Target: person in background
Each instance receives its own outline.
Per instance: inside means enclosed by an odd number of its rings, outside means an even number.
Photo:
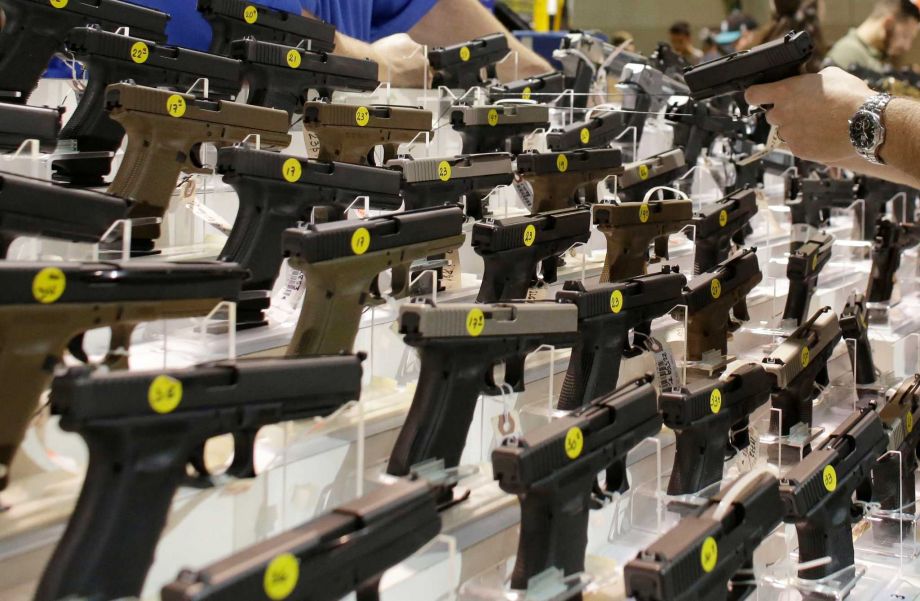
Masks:
[[[636,53],[637,49],[634,41],[634,37],[630,32],[623,30],[615,31],[611,38],[611,43],[618,48],[622,46],[624,51]]]
[[[670,26],[669,30],[670,44],[674,51],[683,57],[687,64],[692,65],[698,64],[702,59],[704,55],[703,51],[693,46],[691,28],[689,23],[685,21],[677,21]]]
[[[877,0],[871,13],[857,28],[851,30],[832,47],[827,56],[830,62],[845,69],[854,66],[882,73],[893,67],[897,60],[910,50],[920,28],[920,0]]]
[[[498,76],[505,81],[546,73],[553,70],[547,61],[514,38],[492,14],[487,6],[494,4],[494,0],[374,0],[256,0],[254,4],[320,18],[335,25],[338,29],[335,53],[361,59],[368,58],[379,63],[379,77],[398,87],[421,87],[426,65],[423,44],[432,47],[452,45],[497,32],[506,32],[512,50],[518,52],[518,69],[515,73],[515,61],[510,59],[499,65]],[[211,30],[204,18],[196,11],[196,0],[128,0],[133,3],[167,12],[172,16],[166,29],[170,44],[198,50],[208,50],[211,38]]]
[[[815,49],[809,62],[804,66],[803,72],[817,73],[821,68],[828,50],[821,24],[824,11],[824,0],[772,0],[772,16],[770,22],[759,30],[744,44],[739,45],[739,50],[744,50],[782,37],[790,31],[807,31],[811,36]]]
[[[713,39],[718,46],[721,54],[730,54],[741,49],[752,46],[752,42],[759,26],[756,20],[738,10],[734,10],[720,25],[720,30],[713,35]]]
[[[703,54],[700,63],[708,62],[719,58],[724,55],[715,39],[718,28],[711,28],[707,27],[700,30],[701,47]]]
[[[548,62],[510,34],[480,0],[302,0],[298,0],[305,14],[328,21],[337,27],[336,53],[357,58],[369,58],[380,64],[380,77],[398,87],[421,87],[426,64],[422,46],[435,47],[452,45],[497,32],[506,32],[511,50],[518,53],[517,70],[512,58],[498,66],[498,77],[504,81],[544,74],[554,70]]]

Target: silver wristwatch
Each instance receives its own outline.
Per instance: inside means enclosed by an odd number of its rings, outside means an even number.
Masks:
[[[882,93],[869,98],[860,108],[849,122],[849,131],[850,139],[857,153],[863,158],[871,163],[880,165],[885,163],[880,156],[880,150],[886,139],[886,129],[883,122],[883,113],[892,98],[888,93]]]

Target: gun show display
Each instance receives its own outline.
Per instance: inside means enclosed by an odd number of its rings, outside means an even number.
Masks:
[[[381,53],[357,56],[332,24],[255,0],[191,0],[173,15],[119,0],[0,0],[0,372],[4,385],[0,439],[0,599],[190,601],[377,599],[739,601],[745,598],[920,601],[917,483],[920,443],[920,285],[920,193],[911,187],[796,158],[770,135],[765,114],[742,99],[746,88],[795,76],[821,43],[805,30],[698,65],[663,42],[646,56],[587,31],[527,33],[521,40],[558,62],[535,71],[505,31],[431,44],[404,58],[426,72],[409,86]],[[914,88],[917,76],[895,71],[861,75],[873,84]],[[210,34],[195,44],[175,41],[191,13]],[[64,80],[42,75],[50,61],[69,72]]]

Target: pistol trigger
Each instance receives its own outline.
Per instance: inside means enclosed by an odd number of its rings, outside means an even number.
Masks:
[[[379,281],[379,274],[373,278],[369,291],[371,296],[374,301],[378,301],[382,300],[383,296],[380,290]]]
[[[654,239],[654,251],[657,259],[662,260],[662,259],[666,260],[669,259],[669,238],[666,236],[662,237]]]
[[[408,294],[409,289],[410,273],[411,265],[400,264],[395,266],[391,270],[391,296],[396,299],[403,298]]]
[[[245,429],[238,432],[233,432],[234,448],[234,455],[230,466],[227,470],[227,474],[236,478],[252,478],[256,476],[256,472],[254,462],[254,449],[258,430]]]
[[[828,369],[826,363],[818,373],[816,377],[816,382],[820,385],[825,387],[829,385],[829,374]]]
[[[205,443],[202,443],[194,450],[188,459],[188,464],[191,469],[191,473],[186,473],[186,484],[191,487],[201,489],[210,488],[214,486],[211,475],[207,467],[204,456],[205,450]]]
[[[606,490],[609,494],[613,492],[623,494],[629,490],[628,476],[624,460],[619,460],[610,465],[606,471]]]
[[[67,348],[72,356],[82,363],[87,364],[89,363],[89,359],[83,347],[84,338],[84,334],[80,333],[69,341]]]
[[[554,255],[542,261],[542,269],[541,269],[543,281],[548,284],[551,284],[556,282],[558,278],[558,269],[560,258]]]
[[[526,359],[526,355],[511,358],[505,362],[505,383],[511,386],[514,392],[520,392],[524,390],[524,364]]]

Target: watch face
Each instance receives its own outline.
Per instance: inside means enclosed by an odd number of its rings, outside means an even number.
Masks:
[[[858,112],[850,123],[850,137],[853,144],[856,148],[868,150],[875,146],[876,139],[878,131],[878,122],[874,115],[862,112]]]

